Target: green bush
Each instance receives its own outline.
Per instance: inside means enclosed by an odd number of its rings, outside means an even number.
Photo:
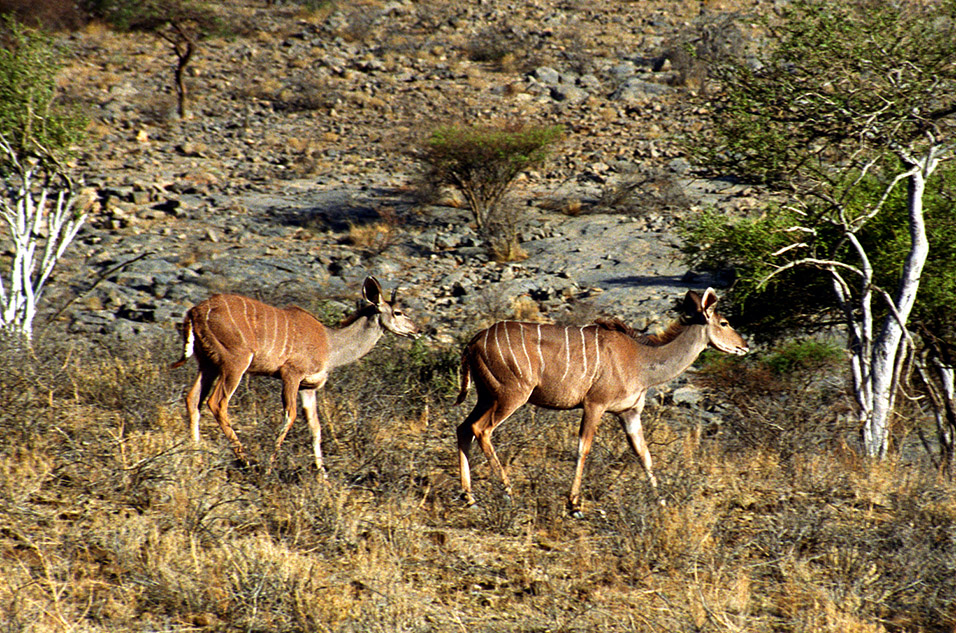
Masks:
[[[10,145],[18,160],[33,158],[56,161],[68,156],[71,147],[82,138],[85,121],[77,112],[58,103],[56,99],[56,75],[61,66],[61,56],[50,37],[38,30],[26,27],[10,17],[5,17],[0,24],[0,133]],[[10,167],[9,159],[0,159],[0,174],[8,173]]]
[[[518,207],[503,204],[504,198],[519,174],[543,163],[547,158],[549,148],[563,136],[562,126],[523,126],[507,127],[447,125],[436,128],[421,146],[418,157],[426,166],[426,182],[434,186],[452,186],[463,194],[472,213],[478,230],[490,243],[491,249],[508,252],[515,251],[520,220]]]
[[[796,371],[805,372],[822,368],[841,358],[842,352],[838,347],[818,340],[810,339],[788,341],[778,348],[767,355],[764,362],[775,375],[787,375]]]

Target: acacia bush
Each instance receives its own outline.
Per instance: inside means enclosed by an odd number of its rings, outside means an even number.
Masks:
[[[479,232],[488,241],[492,251],[508,259],[520,258],[518,238],[522,222],[521,205],[506,204],[506,197],[518,175],[546,161],[550,148],[561,139],[564,129],[560,126],[527,126],[517,125],[500,127],[447,125],[434,129],[425,141],[419,144],[415,157],[425,165],[424,182],[432,187],[451,186],[460,191],[465,198]]]

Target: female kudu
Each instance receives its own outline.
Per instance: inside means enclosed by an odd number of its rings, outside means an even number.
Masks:
[[[231,426],[227,411],[229,401],[244,374],[265,375],[281,378],[283,384],[282,397],[285,413],[283,426],[270,459],[270,468],[296,416],[296,392],[301,394],[304,413],[312,432],[315,461],[318,471],[324,473],[320,426],[316,403],[316,391],[324,385],[331,370],[359,359],[372,349],[385,330],[404,336],[415,336],[419,328],[397,307],[394,290],[390,301],[385,301],[379,281],[369,276],[363,284],[363,297],[370,304],[351,315],[339,329],[328,328],[306,311],[296,307],[279,309],[247,297],[235,295],[216,295],[190,309],[183,323],[184,356],[171,367],[179,367],[195,354],[200,371],[185,398],[192,438],[197,444],[200,440],[199,427],[200,405],[211,392],[208,405],[239,460],[248,464],[242,445]]]
[[[619,416],[633,451],[640,459],[654,490],[657,486],[650,454],[643,436],[640,418],[648,388],[675,378],[688,368],[708,345],[731,354],[744,354],[749,350],[745,341],[714,308],[719,298],[709,287],[702,297],[690,290],[682,301],[683,317],[660,335],[640,335],[618,321],[602,320],[582,328],[508,321],[498,323],[478,333],[464,349],[461,362],[461,388],[456,405],[464,401],[473,377],[477,393],[477,404],[457,430],[461,482],[467,504],[473,504],[468,454],[475,438],[510,494],[510,483],[490,441],[493,430],[526,402],[545,408],[562,410],[582,407],[577,465],[569,496],[569,507],[573,515],[580,515],[580,490],[584,467],[599,421],[606,410]]]

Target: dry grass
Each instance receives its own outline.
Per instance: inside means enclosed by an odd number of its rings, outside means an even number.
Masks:
[[[38,349],[35,359],[3,357],[0,369],[0,627],[5,631],[446,631],[953,631],[956,615],[956,488],[915,462],[868,463],[836,442],[786,448],[685,431],[670,409],[648,406],[648,433],[668,506],[659,506],[615,425],[608,419],[595,444],[585,480],[586,519],[570,519],[563,508],[575,456],[577,415],[522,410],[495,435],[499,453],[512,474],[516,496],[509,506],[480,456],[474,469],[480,506],[467,511],[459,503],[453,428],[467,411],[451,409],[456,352],[392,342],[332,378],[323,406],[329,481],[315,480],[304,423],[290,433],[275,476],[235,471],[228,447],[206,415],[203,447],[189,446],[179,397],[192,372],[164,368],[178,353],[172,336],[145,355],[113,350]],[[237,429],[253,456],[267,455],[279,420],[277,386],[264,378],[244,382],[234,403]]]

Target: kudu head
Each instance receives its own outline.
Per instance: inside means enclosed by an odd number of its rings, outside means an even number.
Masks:
[[[715,310],[718,298],[713,288],[707,288],[702,297],[693,291],[688,291],[682,303],[682,308],[685,314],[686,323],[691,324],[704,325],[707,331],[708,343],[715,348],[723,352],[736,355],[745,355],[748,351],[748,345],[738,332],[732,328],[726,318]]]
[[[417,326],[401,309],[396,300],[397,289],[393,289],[390,301],[386,301],[380,283],[373,277],[369,276],[365,280],[362,292],[363,298],[377,310],[382,326],[387,330],[395,334],[412,338],[417,338],[419,331]]]

